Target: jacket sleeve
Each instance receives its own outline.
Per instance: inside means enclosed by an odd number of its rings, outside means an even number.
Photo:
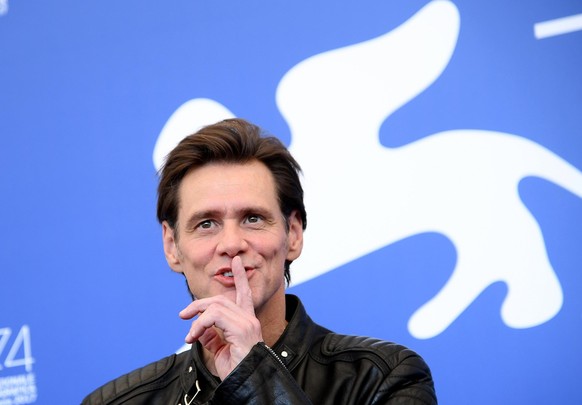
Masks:
[[[304,405],[311,404],[310,400],[300,387],[275,353],[263,343],[258,343],[245,358],[218,387],[211,402],[215,404],[269,404]]]
[[[342,380],[344,384],[349,384],[352,390],[350,394],[352,403],[380,405],[436,405],[437,401],[431,371],[422,357],[412,350],[404,346],[391,342],[367,337],[332,334],[327,335],[322,344],[321,353],[328,356],[330,365],[334,364],[336,378],[341,375],[353,376]]]
[[[437,401],[432,376],[429,367],[421,357],[413,351],[405,348],[401,349],[390,359],[392,364],[391,369],[377,393],[372,404],[381,405],[379,404],[396,405],[402,404],[413,405],[436,405]]]

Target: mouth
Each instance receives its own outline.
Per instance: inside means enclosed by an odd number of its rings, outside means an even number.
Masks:
[[[223,268],[225,269],[221,269],[215,273],[215,276],[222,277],[224,277],[228,279],[234,279],[234,274],[230,268]],[[245,271],[248,276],[249,272],[253,270],[251,267],[245,267]]]

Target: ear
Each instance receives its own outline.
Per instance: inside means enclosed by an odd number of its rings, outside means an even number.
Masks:
[[[181,263],[181,255],[177,246],[175,235],[175,231],[165,220],[162,224],[162,231],[164,251],[166,259],[168,264],[172,270],[179,273],[183,273]]]
[[[289,229],[287,238],[288,244],[288,251],[286,259],[290,261],[297,259],[300,255],[302,250],[303,244],[303,223],[299,214],[297,210],[293,211],[289,217],[288,222]]]

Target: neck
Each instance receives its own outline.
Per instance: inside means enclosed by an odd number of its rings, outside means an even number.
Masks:
[[[263,339],[268,346],[274,345],[280,337],[287,326],[287,322],[285,318],[286,311],[285,296],[283,293],[273,301],[269,302],[267,308],[256,308],[256,316],[260,321]]]

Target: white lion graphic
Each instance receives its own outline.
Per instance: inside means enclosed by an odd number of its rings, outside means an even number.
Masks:
[[[491,283],[505,282],[509,291],[501,309],[502,320],[512,328],[524,328],[538,325],[554,317],[562,305],[562,289],[549,261],[540,227],[518,196],[518,183],[525,177],[534,176],[549,180],[582,198],[582,173],[549,150],[523,137],[491,131],[464,129],[437,133],[398,148],[384,148],[378,141],[379,127],[392,113],[415,97],[436,81],[448,64],[456,45],[460,23],[458,10],[451,1],[434,0],[399,27],[375,39],[316,55],[296,65],[282,78],[277,91],[278,107],[289,124],[292,135],[291,151],[303,167],[306,198],[310,219],[304,252],[293,269],[294,284],[302,283],[387,245],[419,233],[436,232],[447,236],[457,248],[458,260],[450,278],[438,293],[415,312],[409,320],[409,331],[415,338],[430,338],[442,333]],[[204,125],[233,115],[228,109],[211,99],[195,99],[184,104],[172,115],[161,132],[154,151],[154,165],[159,168],[166,153],[185,135]],[[358,222],[358,237],[349,237],[339,216],[355,212],[371,213],[371,220]]]

